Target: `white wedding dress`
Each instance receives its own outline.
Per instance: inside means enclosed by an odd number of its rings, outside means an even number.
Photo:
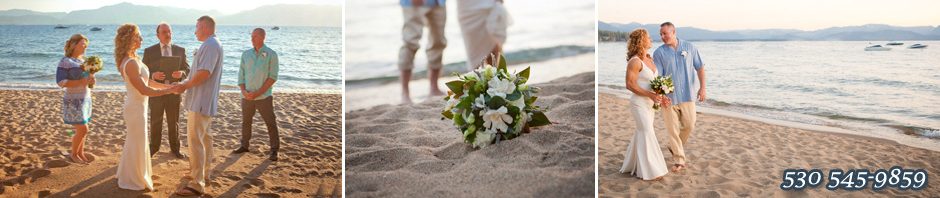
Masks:
[[[128,75],[124,74],[123,77],[127,91],[123,108],[123,116],[126,128],[124,146],[121,154],[117,172],[118,186],[123,189],[136,190],[153,189],[151,158],[149,148],[147,125],[148,97],[143,95],[131,85]],[[146,65],[136,58],[127,58],[121,65],[121,71],[126,72],[125,67],[128,62],[132,61],[136,61],[139,69],[139,75],[143,80],[144,85],[148,86],[149,71]]]
[[[647,97],[634,94],[630,99],[632,107],[631,110],[635,120],[637,129],[630,144],[628,145],[620,172],[625,173],[629,172],[644,180],[650,180],[664,175],[668,172],[665,160],[654,132],[653,124],[654,118],[653,100]],[[658,74],[651,71],[642,60],[642,68],[638,75],[637,80],[639,87],[645,90],[651,90],[650,81]]]

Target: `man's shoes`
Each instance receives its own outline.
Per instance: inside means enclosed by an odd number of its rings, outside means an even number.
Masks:
[[[272,151],[270,155],[269,160],[273,161],[277,161],[278,159],[277,155],[277,151]]]
[[[186,155],[181,153],[178,151],[174,152],[172,152],[175,157],[179,159],[186,159],[187,157]]]
[[[232,152],[232,154],[239,154],[247,152],[249,152],[248,148],[243,147],[239,147],[238,149]]]

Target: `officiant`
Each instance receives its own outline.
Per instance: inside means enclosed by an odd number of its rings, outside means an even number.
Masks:
[[[169,24],[165,23],[160,23],[156,28],[156,35],[160,42],[144,49],[143,62],[151,72],[151,79],[157,82],[168,84],[173,84],[179,82],[187,77],[186,71],[189,71],[189,65],[186,59],[186,49],[172,43],[172,30]],[[177,94],[168,94],[162,96],[154,97],[150,97],[149,102],[150,116],[150,136],[149,140],[150,154],[152,156],[158,152],[161,147],[163,119],[165,114],[167,128],[167,132],[171,153],[177,158],[182,159],[187,157],[180,152],[179,127],[178,125],[180,114],[181,95]]]

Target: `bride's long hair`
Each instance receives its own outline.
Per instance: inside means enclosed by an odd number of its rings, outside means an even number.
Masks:
[[[123,77],[124,73],[120,65],[123,63],[124,59],[128,58],[137,57],[136,52],[135,44],[133,41],[134,37],[140,38],[140,32],[138,26],[131,24],[122,24],[117,30],[116,35],[114,39],[115,47],[114,52],[115,60],[115,64],[119,72]],[[127,55],[132,52],[134,54]]]
[[[634,56],[639,55],[645,57],[650,57],[646,50],[650,47],[651,43],[648,32],[645,29],[639,28],[633,31],[629,34],[629,38],[627,44],[627,55],[626,59],[628,60]]]

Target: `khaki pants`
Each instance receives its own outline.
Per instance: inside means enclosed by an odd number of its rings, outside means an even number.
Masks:
[[[187,114],[187,124],[188,140],[190,151],[190,175],[193,179],[186,185],[200,192],[205,192],[205,187],[209,178],[209,169],[213,153],[212,144],[211,132],[209,128],[211,124],[211,117],[203,115],[197,112],[188,111]]]
[[[426,50],[429,69],[439,69],[443,66],[442,61],[443,51],[447,44],[444,32],[446,17],[446,10],[444,6],[432,7],[421,7],[403,7],[404,24],[402,30],[402,36],[404,43],[400,49],[399,60],[398,66],[400,70],[411,70],[414,66],[414,58],[416,53],[420,46],[419,42],[422,36],[426,24],[429,30],[428,45]]]
[[[669,138],[669,149],[671,149],[673,153],[673,159],[675,164],[686,164],[687,161],[684,149],[684,145],[688,142],[688,139],[694,129],[694,125],[696,120],[696,107],[694,102],[686,102],[676,105],[672,105],[669,107],[663,109],[663,117]]]

